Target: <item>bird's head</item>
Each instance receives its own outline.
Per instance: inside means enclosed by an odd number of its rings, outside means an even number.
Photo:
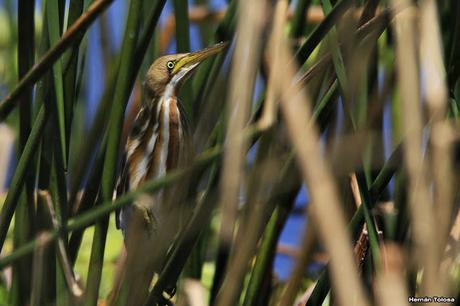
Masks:
[[[203,60],[219,52],[227,46],[227,43],[220,43],[211,47],[195,52],[169,55],[163,56],[154,61],[147,73],[145,81],[145,92],[147,101],[152,101],[153,99],[162,95],[168,90],[172,90],[172,93],[176,93],[182,83],[195,69]]]

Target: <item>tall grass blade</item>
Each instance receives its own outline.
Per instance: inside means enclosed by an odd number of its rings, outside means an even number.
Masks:
[[[189,31],[190,27],[189,22],[189,14],[188,1],[175,0],[171,2],[173,2],[176,30],[176,53],[183,53],[190,52],[190,35]],[[185,113],[189,121],[192,117],[193,113],[190,96],[191,90],[191,83],[185,83],[182,87],[181,91],[180,96]]]
[[[28,241],[34,234],[34,216],[35,212],[33,203],[34,175],[35,174],[33,162],[32,162],[25,176],[25,182],[19,201],[15,216],[15,220],[13,244],[14,249],[16,249]],[[34,40],[35,27],[34,20],[34,4],[30,5],[27,1],[19,1],[18,6],[18,19],[22,22],[18,22],[18,77],[19,79],[33,66],[35,45]],[[26,257],[15,265],[13,269],[12,284],[12,298],[13,304],[27,304],[31,286],[30,275],[30,269],[32,258]],[[31,130],[32,112],[32,90],[28,89],[20,98],[19,117],[19,136],[17,150],[17,160],[19,161],[28,139]]]
[[[33,306],[39,306],[43,305],[44,301],[43,293],[45,284],[44,279],[45,279],[44,275],[45,255],[45,249],[48,242],[48,236],[45,234],[39,234],[35,251],[33,263],[32,278],[32,289],[30,305]]]
[[[77,89],[78,81],[77,77],[80,43],[77,43],[65,53],[62,59],[62,63],[67,65],[63,67],[63,82],[65,114],[66,132],[67,145],[66,150],[67,150],[65,155],[68,157],[70,148],[71,126],[72,127],[74,105],[77,99]],[[83,11],[83,1],[75,0],[71,0],[69,4],[67,24],[67,28],[74,24],[81,15]],[[67,164],[68,160],[64,163]]]
[[[174,11],[176,23],[176,35],[177,53],[182,53],[189,52],[190,50],[189,18],[188,9],[188,2],[186,1],[174,0],[173,3],[174,7]]]
[[[58,127],[61,150],[62,158],[64,162],[64,168],[66,168],[67,157],[66,156],[68,139],[67,141],[65,114],[63,79],[63,73],[61,61],[59,57],[53,65],[52,69],[53,71],[54,88],[56,104],[56,114],[58,121]],[[50,45],[55,45],[59,39],[61,26],[59,15],[59,1],[46,1],[47,9],[47,20],[46,20],[48,28],[50,43]]]

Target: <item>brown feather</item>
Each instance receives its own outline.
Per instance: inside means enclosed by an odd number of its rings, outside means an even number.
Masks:
[[[170,99],[169,132],[170,134],[168,146],[168,150],[167,167],[168,171],[177,167],[179,155],[179,148],[181,141],[180,129],[181,127],[180,116],[178,112],[177,103],[177,99]]]

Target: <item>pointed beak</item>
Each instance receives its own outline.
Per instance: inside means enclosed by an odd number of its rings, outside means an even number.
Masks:
[[[227,42],[222,42],[210,47],[206,48],[197,52],[189,53],[184,56],[177,61],[172,71],[173,75],[180,71],[181,69],[185,68],[189,68],[197,66],[197,65],[207,58],[222,51],[228,44]]]

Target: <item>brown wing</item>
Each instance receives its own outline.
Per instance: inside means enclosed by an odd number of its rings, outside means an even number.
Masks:
[[[119,197],[130,190],[132,186],[130,186],[131,175],[129,170],[133,163],[137,162],[135,153],[137,148],[140,144],[142,139],[146,132],[146,127],[151,119],[150,115],[150,111],[147,107],[142,107],[137,115],[130,133],[121,162],[121,169],[119,178],[116,189],[116,197]],[[130,208],[130,204],[124,208],[116,211],[116,225],[117,229],[123,229],[124,223],[122,219],[124,212],[128,212]]]

